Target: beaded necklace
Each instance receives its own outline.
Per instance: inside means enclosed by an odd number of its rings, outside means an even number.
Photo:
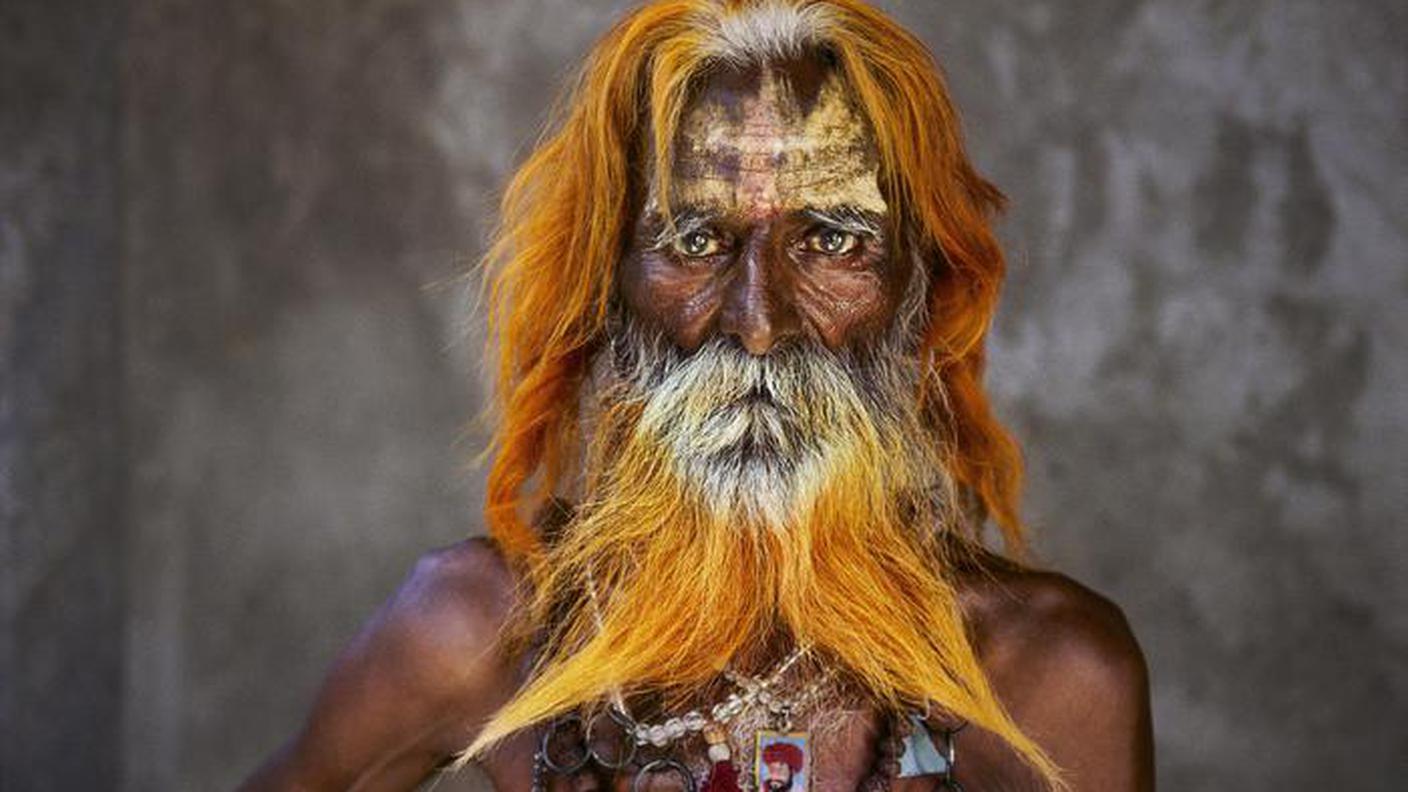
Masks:
[[[756,789],[756,780],[738,773],[725,739],[718,739],[711,725],[700,729],[709,741],[708,758],[713,763],[701,786],[694,771],[678,758],[667,754],[642,755],[640,751],[652,748],[652,743],[626,739],[614,755],[603,754],[593,745],[598,719],[604,717],[615,723],[624,739],[636,733],[636,725],[612,707],[587,719],[575,714],[554,718],[538,737],[532,767],[532,792],[548,792],[548,773],[571,777],[587,769],[589,764],[613,773],[635,768],[632,790],[640,790],[652,774],[670,772],[679,776],[686,792],[736,792]],[[929,737],[923,720],[916,715],[887,718],[877,738],[876,757],[869,772],[857,786],[857,792],[888,792],[896,778],[920,775],[936,775],[939,788],[945,792],[964,792],[956,776],[956,736],[967,724],[942,730],[943,752],[939,753]],[[579,739],[565,749],[553,743],[574,726],[582,731]],[[925,765],[924,747],[939,761]],[[906,762],[919,767],[906,773],[903,766]]]
[[[673,773],[681,778],[685,792],[758,792],[775,772],[785,772],[789,792],[807,792],[812,764],[810,733],[793,731],[793,717],[819,696],[834,674],[825,669],[794,695],[783,694],[778,685],[788,672],[809,654],[809,647],[799,646],[763,677],[754,678],[726,669],[723,677],[736,688],[721,702],[655,723],[642,722],[633,717],[619,691],[612,691],[608,707],[587,717],[574,713],[553,719],[539,736],[533,761],[532,792],[547,792],[547,773],[573,777],[590,764],[613,773],[636,767],[632,790],[639,790],[655,773]],[[962,792],[953,772],[956,764],[955,735],[962,726],[944,732],[945,753],[939,755],[918,715],[887,716],[878,736],[874,764],[858,786],[859,792],[887,792],[909,763],[907,775],[938,775],[941,790]],[[696,772],[667,749],[687,737],[701,733],[708,745],[703,785],[696,780]],[[753,744],[752,773],[740,773],[731,743]],[[603,727],[616,731],[615,754],[603,754],[597,747]],[[601,622],[600,607],[594,579],[588,575],[587,592],[597,624]],[[753,730],[752,741],[739,736]]]

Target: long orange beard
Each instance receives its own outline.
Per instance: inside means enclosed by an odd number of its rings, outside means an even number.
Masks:
[[[617,694],[651,691],[684,702],[732,662],[759,655],[778,633],[809,646],[887,709],[933,704],[984,727],[1009,726],[970,648],[950,577],[955,515],[945,446],[920,419],[915,399],[918,366],[894,348],[847,359],[821,348],[791,346],[758,359],[725,342],[714,342],[685,358],[662,341],[628,330],[598,367],[596,413],[587,455],[586,496],[547,554],[526,618],[548,632],[529,683],[489,721],[467,753],[473,755],[520,728]]]

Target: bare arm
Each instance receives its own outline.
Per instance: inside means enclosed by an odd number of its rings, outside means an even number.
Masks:
[[[497,636],[515,600],[512,576],[490,543],[471,540],[423,557],[393,597],[378,611],[336,661],[302,730],[242,786],[241,790],[281,790],[412,789],[449,755],[465,748],[489,714],[513,691],[515,660],[503,654]]]

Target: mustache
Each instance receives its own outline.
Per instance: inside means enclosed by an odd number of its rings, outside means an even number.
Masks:
[[[717,454],[733,447],[786,456],[805,452],[813,438],[837,420],[841,401],[859,402],[863,393],[877,390],[857,377],[858,372],[838,355],[819,343],[803,340],[790,341],[759,357],[750,353],[731,337],[714,337],[692,352],[684,352],[658,334],[650,334],[633,324],[626,329],[624,339],[613,347],[619,398],[641,402],[641,430],[676,437],[679,452],[692,456]]]
[[[687,446],[678,450],[693,455],[734,454],[741,457],[775,455],[781,460],[807,451],[809,438],[819,433],[816,411],[818,396],[826,387],[844,387],[845,373],[823,353],[796,344],[764,357],[755,357],[727,338],[712,341],[685,360],[666,367],[660,380],[652,385],[651,396],[642,415],[642,429],[654,432],[680,432],[688,428],[690,435],[676,435]]]
[[[732,337],[714,337],[692,351],[681,350],[668,339],[625,319],[610,337],[603,388],[598,391],[603,405],[628,406],[636,417],[630,431],[637,440],[659,446],[681,480],[716,514],[746,517],[751,524],[784,525],[801,514],[833,475],[835,467],[859,448],[887,447],[887,462],[911,461],[924,454],[921,435],[915,431],[919,369],[914,357],[883,342],[862,350],[833,350],[810,338],[789,339],[762,356],[751,354]]]
[[[594,375],[598,388],[608,381],[614,386],[601,389],[620,399],[643,398],[663,390],[672,394],[685,387],[717,402],[716,408],[770,407],[796,416],[817,399],[821,386],[839,385],[855,392],[873,411],[893,408],[896,395],[902,399],[918,387],[918,366],[915,351],[905,336],[894,334],[858,348],[835,350],[812,338],[788,339],[762,356],[750,354],[735,338],[724,336],[714,337],[693,351],[682,350],[660,332],[646,329],[639,322],[619,312],[608,327],[609,353],[602,356],[610,366],[609,376]]]

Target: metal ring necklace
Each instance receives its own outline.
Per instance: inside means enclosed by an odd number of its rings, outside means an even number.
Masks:
[[[620,770],[632,762],[636,756],[638,744],[633,731],[635,722],[613,705],[604,711],[595,713],[587,723],[584,736],[587,755],[599,765],[610,770]],[[621,735],[619,752],[617,756],[609,759],[598,752],[595,746],[593,738],[595,728],[599,720],[604,716],[619,728]]]
[[[643,783],[651,775],[658,772],[674,772],[683,779],[685,792],[696,792],[697,784],[691,771],[681,762],[672,758],[660,758],[647,763],[638,770],[632,782],[632,792],[641,792]]]

